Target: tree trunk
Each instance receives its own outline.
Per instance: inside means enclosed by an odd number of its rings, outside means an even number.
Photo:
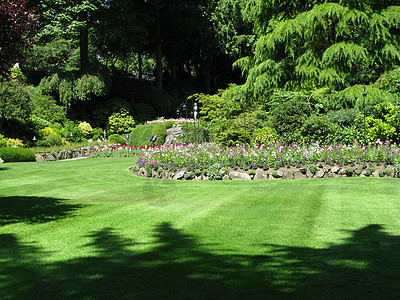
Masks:
[[[172,56],[171,66],[172,70],[171,69],[172,73],[172,80],[175,81],[177,80],[177,70],[176,55],[176,51],[177,50],[173,49]]]
[[[138,67],[139,71],[138,69],[139,74],[138,75],[138,79],[141,81],[143,77],[142,62],[142,53],[138,53]]]
[[[211,73],[211,61],[209,57],[210,56],[206,56],[205,58],[204,65],[204,83],[207,94],[211,92],[211,82],[212,78]]]
[[[156,85],[159,90],[162,90],[162,58],[161,43],[160,18],[160,8],[157,4],[156,9],[156,18],[157,22],[156,27]]]
[[[80,32],[80,67],[81,71],[87,69],[88,65],[89,65],[88,52],[88,30],[87,26],[88,14],[86,11],[83,11],[79,13],[79,21],[81,22],[85,22],[84,26],[81,27]]]

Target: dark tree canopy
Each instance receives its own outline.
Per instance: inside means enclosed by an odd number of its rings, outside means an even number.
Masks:
[[[30,40],[28,37],[29,31],[32,30],[38,17],[35,13],[35,9],[26,9],[26,1],[22,0],[14,0],[10,1],[2,1],[0,8],[0,76],[5,76],[12,65],[23,61],[25,56],[26,51],[30,48]]]

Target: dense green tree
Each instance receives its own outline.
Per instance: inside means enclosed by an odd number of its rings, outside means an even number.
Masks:
[[[291,4],[288,9],[282,9],[282,3],[277,1],[257,0],[250,0],[245,11],[247,16],[256,16],[255,23],[255,29],[259,35],[253,55],[239,59],[234,65],[241,68],[247,79],[245,89],[256,94],[262,94],[275,87],[280,87],[296,89],[304,88],[308,89],[321,86],[328,86],[339,89],[358,83],[369,82],[374,82],[383,71],[393,68],[400,60],[400,8],[398,1],[340,1],[317,3],[319,1],[310,1],[297,6],[301,1],[285,1]],[[278,11],[277,16],[273,16],[265,8],[273,8],[272,11]]]

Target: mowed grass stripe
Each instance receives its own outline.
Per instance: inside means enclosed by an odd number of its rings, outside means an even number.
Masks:
[[[127,170],[134,163],[134,159],[123,158],[119,159],[89,159],[77,161],[31,164],[6,164],[7,169],[0,172],[0,277],[0,298],[28,298],[44,299],[67,298],[159,298],[164,296],[183,298],[252,298],[323,298],[338,295],[348,298],[355,297],[396,298],[400,278],[397,267],[400,262],[399,186],[397,179],[381,178],[350,178],[303,180],[189,182],[136,177]],[[21,182],[16,186],[16,177]]]

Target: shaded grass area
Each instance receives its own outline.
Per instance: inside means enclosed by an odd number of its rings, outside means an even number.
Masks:
[[[346,178],[322,180],[239,182],[189,182],[163,181],[133,176],[127,169],[133,164],[132,159],[91,159],[67,162],[7,164],[8,168],[0,173],[0,299],[158,299],[162,298],[189,299],[344,298],[398,298],[400,294],[398,265],[400,261],[399,180],[388,178]]]

